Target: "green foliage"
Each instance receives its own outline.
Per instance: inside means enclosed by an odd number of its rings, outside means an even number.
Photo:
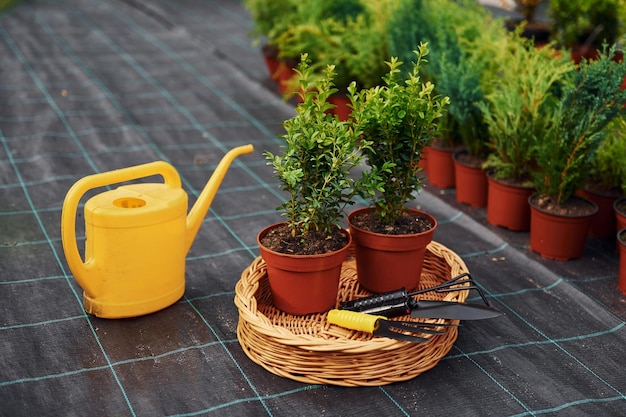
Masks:
[[[257,43],[261,38],[266,37],[269,44],[275,44],[275,38],[290,26],[296,18],[297,2],[294,0],[243,0],[244,7],[250,12],[254,25],[250,33]]]
[[[619,189],[626,195],[626,120],[623,118],[617,118],[607,127],[606,136],[604,140],[596,152],[591,163],[591,180],[596,183],[605,190]]]
[[[284,214],[294,236],[305,235],[309,230],[329,232],[338,225],[346,206],[353,203],[352,199],[355,192],[353,179],[349,177],[350,169],[360,164],[360,152],[362,146],[367,146],[367,142],[358,142],[360,133],[352,124],[339,121],[337,117],[328,113],[332,106],[327,100],[336,91],[333,80],[334,74],[334,66],[328,66],[324,73],[324,77],[318,80],[312,80],[312,69],[307,61],[307,56],[303,55],[297,71],[300,82],[300,97],[302,101],[296,108],[296,115],[283,123],[286,133],[281,136],[285,141],[283,155],[265,153],[268,164],[272,165],[282,188],[291,198],[278,207]]]
[[[290,58],[304,53],[308,54],[313,68],[320,75],[328,64],[335,65],[335,84],[344,91],[350,81],[355,80],[363,87],[374,86],[385,72],[383,61],[387,55],[386,48],[384,19],[380,20],[379,8],[373,8],[379,3],[375,2],[367,7],[359,0],[352,0],[343,2],[308,0],[297,2],[297,21],[293,22],[278,35],[275,41],[279,49],[281,58]]]
[[[538,193],[551,197],[557,204],[561,205],[570,199],[578,189],[582,187],[589,175],[593,156],[604,140],[607,126],[615,119],[626,113],[626,92],[620,88],[626,74],[626,64],[614,61],[614,48],[603,52],[598,60],[582,61],[579,70],[571,72],[572,81],[564,84],[560,100],[544,114],[546,128],[539,141],[536,161],[538,170],[533,171],[534,184]]]
[[[438,127],[437,123],[444,113],[444,108],[449,102],[449,98],[434,95],[434,85],[430,82],[421,82],[420,70],[428,51],[427,44],[420,44],[416,53],[417,58],[407,79],[403,80],[400,76],[402,63],[395,56],[387,63],[390,71],[382,78],[385,84],[357,91],[354,82],[348,88],[353,110],[352,115],[353,120],[365,139],[372,142],[363,147],[363,154],[370,169],[363,174],[358,191],[365,198],[371,200],[378,210],[384,224],[393,224],[404,210],[404,204],[414,198],[412,193],[419,190],[421,185],[419,162],[424,145],[429,144]]]
[[[528,184],[536,156],[538,139],[543,137],[548,125],[545,115],[557,102],[563,77],[574,70],[574,65],[566,58],[555,57],[552,49],[548,47],[537,49],[530,40],[522,38],[518,31],[509,35],[506,47],[501,56],[502,70],[497,78],[493,79],[493,91],[486,96],[487,103],[478,103],[483,112],[488,126],[490,152],[484,167],[491,169],[495,178],[502,180],[506,179]]]
[[[492,18],[485,8],[470,0],[401,0],[391,17],[389,41],[391,53],[398,54],[402,60],[408,51],[412,51],[419,41],[427,42],[431,51],[430,64],[423,69],[423,75],[435,84],[436,93],[450,97],[450,106],[441,121],[441,139],[444,146],[453,146],[461,142],[472,155],[484,157],[486,153],[487,127],[477,103],[485,101],[484,97],[491,85],[491,81],[497,68],[493,63],[494,57],[505,35],[503,23]]]
[[[11,8],[15,6],[23,0],[0,0],[0,14],[6,12]]]
[[[549,0],[548,16],[552,30],[552,36],[562,47],[570,47],[587,42],[595,48],[600,48],[604,42],[611,44],[615,43],[624,32],[624,17],[626,17],[626,3],[622,0]]]

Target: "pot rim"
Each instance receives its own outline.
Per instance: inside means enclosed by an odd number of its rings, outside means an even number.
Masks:
[[[344,251],[349,249],[352,244],[352,237],[351,233],[347,229],[337,226],[337,228],[341,230],[348,239],[347,244],[343,247],[335,251],[321,254],[306,255],[288,254],[280,252],[277,252],[268,248],[261,243],[261,237],[268,233],[272,229],[276,228],[282,225],[286,224],[286,222],[279,222],[267,226],[257,233],[256,240],[259,248],[263,247],[263,250],[275,255],[275,256],[279,256],[293,258],[301,258],[305,259],[312,258],[319,258],[335,256],[339,252]]]
[[[493,168],[489,168],[485,170],[485,172],[488,179],[488,180],[505,186],[529,190],[533,190],[535,189],[534,185],[529,186],[525,186],[517,183],[513,183],[507,180],[503,180],[495,179],[493,174],[494,170]]]
[[[613,207],[616,212],[626,216],[626,211],[618,210],[618,205],[625,203],[626,205],[626,196],[614,200]]]
[[[373,206],[369,206],[356,209],[350,212],[347,217],[347,221],[350,228],[358,229],[361,233],[384,237],[410,238],[413,237],[432,232],[434,230],[438,227],[438,223],[435,217],[427,212],[417,209],[409,208],[405,208],[408,210],[419,214],[428,217],[431,221],[433,225],[430,229],[420,233],[406,234],[397,235],[393,234],[386,234],[378,233],[366,230],[358,227],[352,224],[349,220],[353,217],[358,213],[366,211],[371,211],[377,209]]]
[[[528,198],[528,202],[531,208],[546,214],[560,217],[565,218],[581,218],[590,217],[596,214],[599,210],[598,205],[594,202],[586,198],[579,196],[573,196],[572,199],[580,200],[585,202],[593,208],[593,211],[587,214],[579,215],[573,215],[559,214],[539,207],[533,203],[533,199],[541,195],[538,193],[534,193]]]

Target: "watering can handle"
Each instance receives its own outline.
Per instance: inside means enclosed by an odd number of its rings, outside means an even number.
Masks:
[[[181,188],[181,179],[173,166],[163,161],[157,161],[149,163],[87,176],[75,182],[66,195],[62,208],[61,231],[62,242],[67,261],[70,269],[88,295],[93,296],[94,292],[89,290],[90,284],[85,277],[87,270],[86,265],[93,260],[87,259],[83,263],[78,250],[75,229],[75,222],[79,201],[84,194],[91,189],[155,175],[161,175],[165,183],[173,187]]]

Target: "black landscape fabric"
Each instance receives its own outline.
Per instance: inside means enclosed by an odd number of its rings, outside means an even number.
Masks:
[[[275,375],[249,360],[237,340],[238,311],[233,302],[235,282],[257,256],[256,232],[282,218],[275,210],[283,197],[262,152],[279,150],[282,121],[293,114],[293,104],[283,101],[269,80],[259,49],[247,36],[253,24],[239,0],[156,0],[148,2],[112,0],[60,0],[56,1],[24,1],[0,17],[0,416],[9,416],[385,416],[555,416],[624,415],[626,408],[626,300],[615,287],[618,261],[614,240],[589,239],[583,259],[565,262],[545,261],[527,249],[527,233],[511,233],[485,223],[485,209],[470,209],[455,203],[453,190],[441,191],[429,186],[414,203],[435,216],[439,223],[434,239],[459,254],[492,303],[505,314],[495,319],[462,323],[454,347],[435,367],[411,380],[382,386],[349,388],[301,383]],[[223,155],[231,148],[251,142],[256,152],[237,158],[229,169],[186,259],[186,288],[179,302],[157,313],[129,319],[101,319],[84,313],[81,290],[67,265],[61,241],[61,206],[71,184],[88,175],[159,160],[170,162],[180,174],[192,205]],[[80,246],[84,245],[82,203],[76,219]],[[481,302],[475,293],[467,301]]]

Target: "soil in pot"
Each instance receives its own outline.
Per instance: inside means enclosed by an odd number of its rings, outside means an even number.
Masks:
[[[303,239],[300,235],[292,236],[291,229],[282,223],[281,226],[273,227],[260,238],[260,243],[269,250],[286,254],[295,255],[311,255],[322,254],[339,250],[348,244],[349,238],[342,229],[337,229],[331,234],[320,232],[310,231],[307,239]]]
[[[487,202],[488,183],[486,174],[482,167],[484,160],[475,156],[471,155],[465,150],[459,150],[454,153],[453,158],[455,166],[456,201],[478,208],[486,206]]]
[[[528,199],[531,210],[530,239],[530,249],[545,258],[563,261],[582,257],[592,217],[598,210],[597,205],[591,201],[580,197],[573,197],[566,204],[558,206],[550,197],[534,195]]]
[[[401,221],[395,225],[385,226],[376,221],[377,216],[374,210],[369,208],[352,211],[348,217],[348,221],[354,243],[358,280],[361,286],[373,293],[382,293],[403,288],[410,290],[418,287],[427,245],[431,242],[437,223],[433,216],[417,210],[409,210]]]
[[[324,234],[321,242],[311,243],[302,242],[301,239],[292,237],[287,227],[283,223],[267,227],[260,232],[257,239],[262,257],[266,264],[268,279],[274,306],[287,313],[295,315],[303,315],[328,311],[336,305],[341,270],[343,262],[347,256],[351,242],[351,235],[346,231],[338,229],[337,234],[333,236],[328,236]],[[263,242],[277,249],[286,251],[286,253],[268,249]],[[327,248],[341,247],[338,251],[327,252]],[[319,253],[317,254],[294,254],[301,253]],[[293,247],[288,242],[295,243]]]

